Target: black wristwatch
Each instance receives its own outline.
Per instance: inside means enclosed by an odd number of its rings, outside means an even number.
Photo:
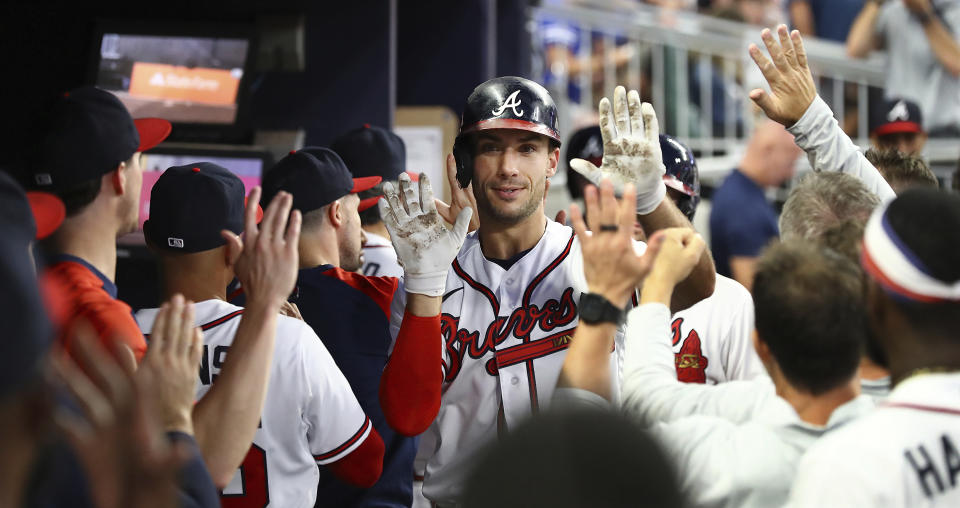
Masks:
[[[616,306],[604,297],[598,294],[592,293],[583,293],[580,298],[579,307],[579,320],[588,324],[611,323],[618,325],[623,325],[626,320],[626,311]]]

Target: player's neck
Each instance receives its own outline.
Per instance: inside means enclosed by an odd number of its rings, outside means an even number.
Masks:
[[[909,341],[914,351],[904,351],[900,354],[894,350],[888,353],[890,365],[891,386],[895,387],[898,383],[915,374],[922,372],[960,372],[960,354],[955,345],[949,345],[950,339],[931,343],[928,337],[923,341]]]
[[[862,357],[860,365],[860,371],[859,378],[867,380],[876,380],[888,377],[890,374],[888,370],[872,361],[866,357]]]
[[[488,218],[481,217],[478,232],[482,251],[485,257],[495,259],[509,259],[522,252],[533,248],[541,239],[545,231],[547,218],[540,209],[534,212],[530,216],[518,223],[507,225],[502,224]]]
[[[300,238],[298,247],[299,261],[299,269],[305,269],[314,268],[323,265],[332,265],[339,268],[339,248],[336,235],[333,231],[322,229],[318,231],[302,232]]]
[[[162,255],[160,259],[163,282],[163,301],[167,301],[175,294],[182,294],[188,301],[199,302],[215,299],[227,301],[226,288],[232,278],[232,271],[227,268],[222,247],[214,250],[168,257]]]
[[[788,401],[795,410],[802,421],[812,425],[825,426],[835,409],[857,397],[860,393],[859,377],[854,376],[849,382],[817,395],[812,394],[804,390],[798,390],[788,383],[777,383],[777,394]]]
[[[377,235],[384,238],[388,239],[390,238],[389,233],[383,221],[374,224],[364,225],[362,227],[365,232]]]
[[[79,215],[66,219],[58,230],[50,239],[48,243],[53,252],[75,256],[80,258],[93,266],[111,281],[115,281],[116,265],[116,243],[117,231],[115,226],[111,223],[104,224],[103,219],[96,219],[98,214],[85,212]]]

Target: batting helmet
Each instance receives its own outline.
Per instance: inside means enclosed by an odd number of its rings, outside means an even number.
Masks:
[[[559,146],[560,138],[557,122],[557,107],[545,87],[522,77],[507,76],[491,79],[477,86],[467,99],[464,109],[459,133],[456,139],[453,151],[457,165],[457,180],[462,189],[470,183],[473,173],[473,150],[468,140],[470,134],[489,129],[515,129],[529,131],[544,135],[551,139]]]
[[[700,185],[698,168],[693,153],[688,146],[672,136],[660,134],[660,143],[663,161],[666,168],[666,172],[663,178],[667,186],[685,195],[677,201],[677,208],[692,221],[700,199]]]

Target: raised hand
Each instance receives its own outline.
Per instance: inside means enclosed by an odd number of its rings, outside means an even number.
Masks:
[[[653,265],[644,283],[641,298],[641,303],[650,303],[655,302],[662,303],[670,307],[672,294],[675,286],[686,278],[698,263],[705,248],[705,243],[699,234],[689,228],[669,228],[657,232],[655,236],[658,243],[658,253],[653,261]]]
[[[179,293],[161,307],[156,317],[150,337],[149,347],[137,375],[142,376],[147,375],[156,380],[156,389],[152,395],[157,401],[157,407],[160,418],[166,431],[178,431],[193,435],[192,412],[196,393],[197,371],[203,347],[202,332],[195,324],[193,303],[185,300]]]
[[[457,182],[456,173],[456,162],[453,154],[448,154],[446,161],[446,168],[448,179],[451,198],[450,205],[439,199],[434,199],[437,210],[447,223],[453,225],[456,221],[457,217],[462,210],[466,208],[477,210],[476,200],[472,188],[472,183],[467,185],[465,188],[461,188]],[[479,227],[479,221],[478,214],[474,213],[471,218],[468,228],[468,232],[472,232]]]
[[[276,307],[277,312],[294,288],[299,268],[298,253],[298,244],[302,218],[298,209],[291,213],[292,197],[289,193],[281,191],[271,201],[259,226],[256,220],[257,205],[261,192],[260,187],[255,187],[248,196],[243,239],[227,230],[220,232],[230,245],[231,251],[236,257],[233,261],[234,270],[246,293],[248,307],[261,302]]]
[[[585,201],[590,231],[589,233],[581,211],[576,204],[571,205],[570,217],[582,247],[585,274],[590,292],[600,294],[616,306],[625,307],[633,292],[650,270],[657,248],[657,242],[652,240],[643,256],[638,256],[634,250],[632,238],[635,215],[635,202],[636,196],[633,184],[628,183],[624,186],[622,199],[618,204],[611,181],[605,178],[600,182],[599,199],[597,189],[589,185],[585,190]]]
[[[798,121],[816,97],[817,93],[815,84],[807,62],[807,58],[800,33],[796,29],[789,34],[786,25],[779,25],[777,29],[779,44],[774,38],[770,30],[765,28],[760,34],[772,60],[768,59],[754,43],[749,46],[749,53],[762,73],[770,88],[769,93],[762,89],[754,89],[749,94],[750,98],[760,107],[768,118],[789,127]]]
[[[168,507],[177,504],[178,481],[177,475],[188,454],[184,448],[171,445],[164,434],[153,404],[159,380],[146,370],[135,374],[124,369],[112,355],[103,350],[91,328],[79,329],[73,343],[78,364],[67,354],[54,355],[52,369],[77,401],[81,415],[62,409],[56,414],[56,423],[76,452],[86,472],[94,504],[100,508],[141,507]]]
[[[649,103],[641,103],[638,92],[632,89],[628,94],[623,86],[617,86],[614,92],[613,116],[615,124],[611,122],[611,103],[605,96],[599,103],[600,126],[603,143],[603,157],[600,169],[584,159],[573,159],[569,166],[596,185],[605,177],[611,181],[615,190],[620,193],[628,182],[636,185],[636,214],[646,215],[656,209],[666,194],[666,188],[662,180],[665,171],[659,141],[659,126],[655,111]]]
[[[404,280],[406,291],[435,297],[441,296],[445,287],[447,272],[464,241],[473,211],[469,206],[461,209],[456,216],[452,230],[446,228],[435,204],[429,178],[423,174],[419,177],[419,191],[406,174],[401,174],[398,180],[399,189],[386,182],[383,187],[385,197],[379,201],[380,213],[389,232],[400,263],[404,268]]]

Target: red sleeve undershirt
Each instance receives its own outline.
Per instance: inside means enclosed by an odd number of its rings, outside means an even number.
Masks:
[[[405,312],[392,354],[381,377],[380,392],[381,406],[388,424],[398,433],[408,436],[418,436],[427,429],[439,412],[442,380],[441,351],[438,342],[440,335],[440,316],[421,317]]]
[[[379,479],[381,474],[385,449],[384,442],[375,429],[371,428],[371,432],[359,446],[341,459],[326,465],[333,474],[341,480],[349,484],[363,488],[371,488]]]

